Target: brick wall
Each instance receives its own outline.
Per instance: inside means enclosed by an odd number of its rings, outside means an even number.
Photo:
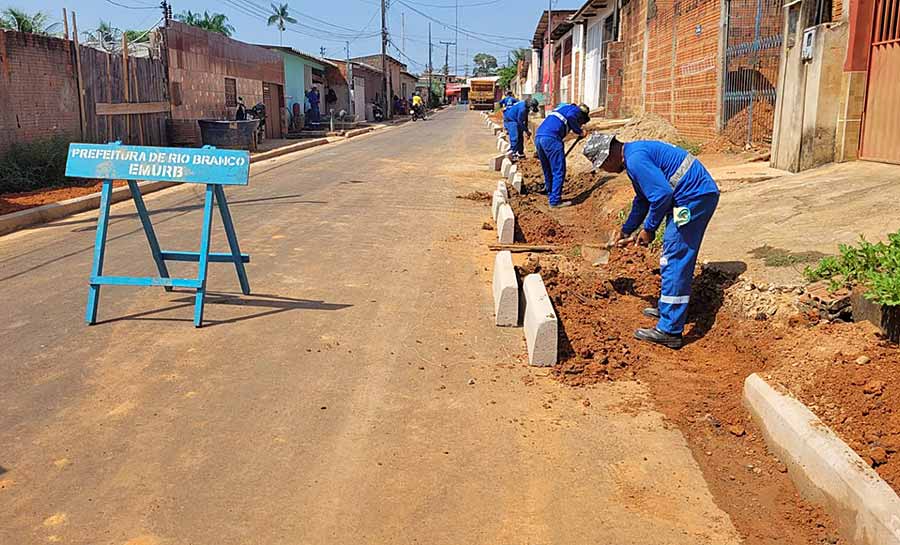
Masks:
[[[716,114],[720,98],[717,82],[718,68],[722,62],[718,55],[720,36],[721,0],[678,0],[674,2],[659,0],[631,0],[621,11],[621,53],[622,63],[621,92],[618,114],[624,116],[639,115],[644,112],[657,114],[673,124],[684,138],[701,142],[711,139],[717,133]]]
[[[606,107],[606,117],[615,118],[623,117],[622,109],[623,97],[624,51],[624,43],[620,41],[618,42],[612,42],[607,45],[607,61],[608,71]]]
[[[0,151],[7,149],[12,142],[21,142],[58,135],[80,138],[80,111],[74,62],[74,52],[67,41],[59,39],[11,31],[0,31],[0,102],[3,106],[0,110]]]

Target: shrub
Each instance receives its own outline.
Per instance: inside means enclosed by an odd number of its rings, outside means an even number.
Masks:
[[[888,306],[900,306],[900,231],[888,235],[888,242],[870,243],[862,237],[857,245],[839,245],[839,255],[824,258],[814,267],[806,267],[805,275],[809,281],[829,280],[832,290],[857,284],[867,287],[865,296],[876,303]]]
[[[66,184],[65,169],[69,139],[59,136],[22,143],[15,143],[4,153],[0,157],[0,193],[12,193],[29,191]]]

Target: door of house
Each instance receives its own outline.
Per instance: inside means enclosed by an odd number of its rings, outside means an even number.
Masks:
[[[354,85],[354,111],[357,121],[366,121],[366,94],[365,79],[363,78],[353,77]]]
[[[282,107],[282,101],[283,97],[281,85],[263,82],[263,100],[266,110],[266,138],[272,139],[277,138],[281,138],[282,134],[281,129]]]
[[[600,64],[602,41],[601,33],[602,25],[598,22],[588,28],[586,44],[585,65],[585,82],[584,99],[586,104],[592,109],[597,108],[603,105],[600,101],[600,81],[601,77],[600,72]]]
[[[897,84],[897,77],[900,71],[900,0],[876,0],[873,34],[869,60],[869,66],[862,137],[860,148],[860,157],[864,159],[900,164],[900,147],[897,143],[900,138],[900,88]]]
[[[606,103],[608,87],[608,45],[615,37],[614,18],[611,14],[603,21],[602,43],[599,60],[599,105],[605,107]]]

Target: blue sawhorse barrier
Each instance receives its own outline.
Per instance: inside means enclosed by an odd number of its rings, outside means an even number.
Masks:
[[[249,255],[241,253],[223,186],[228,185],[247,185],[249,181],[249,154],[243,151],[217,150],[213,148],[191,149],[122,146],[117,143],[105,145],[70,144],[66,174],[71,177],[98,178],[103,180],[86,314],[87,324],[96,324],[101,285],[162,286],[169,292],[174,288],[195,289],[194,326],[202,327],[208,266],[209,262],[234,264],[243,294],[250,295],[250,289],[244,265],[250,261]],[[137,180],[169,181],[206,184],[199,252],[161,250],[144,202]],[[113,179],[126,179],[158,272],[159,277],[106,276],[103,272],[111,202]],[[210,253],[210,242],[213,219],[213,209],[216,204],[219,210],[230,249],[230,253]],[[192,262],[198,263],[198,278],[171,278],[166,263],[171,261]]]

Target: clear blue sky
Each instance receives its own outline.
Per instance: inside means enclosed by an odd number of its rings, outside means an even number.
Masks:
[[[344,40],[351,38],[351,56],[380,53],[379,20],[379,0],[326,0],[318,2],[288,0],[292,14],[302,24],[284,33],[284,44],[318,55],[321,47],[326,47],[326,56],[344,58]],[[548,6],[544,0],[458,0],[460,29],[458,55],[460,73],[476,53],[487,52],[497,57],[501,65],[505,63],[507,52],[518,47],[528,47],[540,14]],[[455,40],[455,0],[390,0],[388,26],[392,42],[405,51],[406,58],[391,47],[388,53],[407,62],[412,72],[421,72],[428,60],[428,16],[442,23],[432,21],[433,63],[437,71],[443,66],[445,49],[439,42]],[[55,21],[61,21],[63,7],[76,11],[80,31],[96,28],[101,18],[122,29],[149,29],[162,17],[156,0],[0,0],[0,8],[19,7],[31,12],[41,10]],[[268,27],[262,15],[252,16],[246,12],[271,11],[269,0],[172,0],[175,14],[185,10],[225,13],[236,30],[234,38],[247,42],[278,44],[280,35],[275,27]],[[555,0],[553,8],[566,9],[579,7],[583,0]],[[455,64],[454,49],[451,45],[449,65],[452,72]],[[405,19],[405,48],[402,28],[401,19]],[[305,16],[316,18],[323,22],[312,20]]]

